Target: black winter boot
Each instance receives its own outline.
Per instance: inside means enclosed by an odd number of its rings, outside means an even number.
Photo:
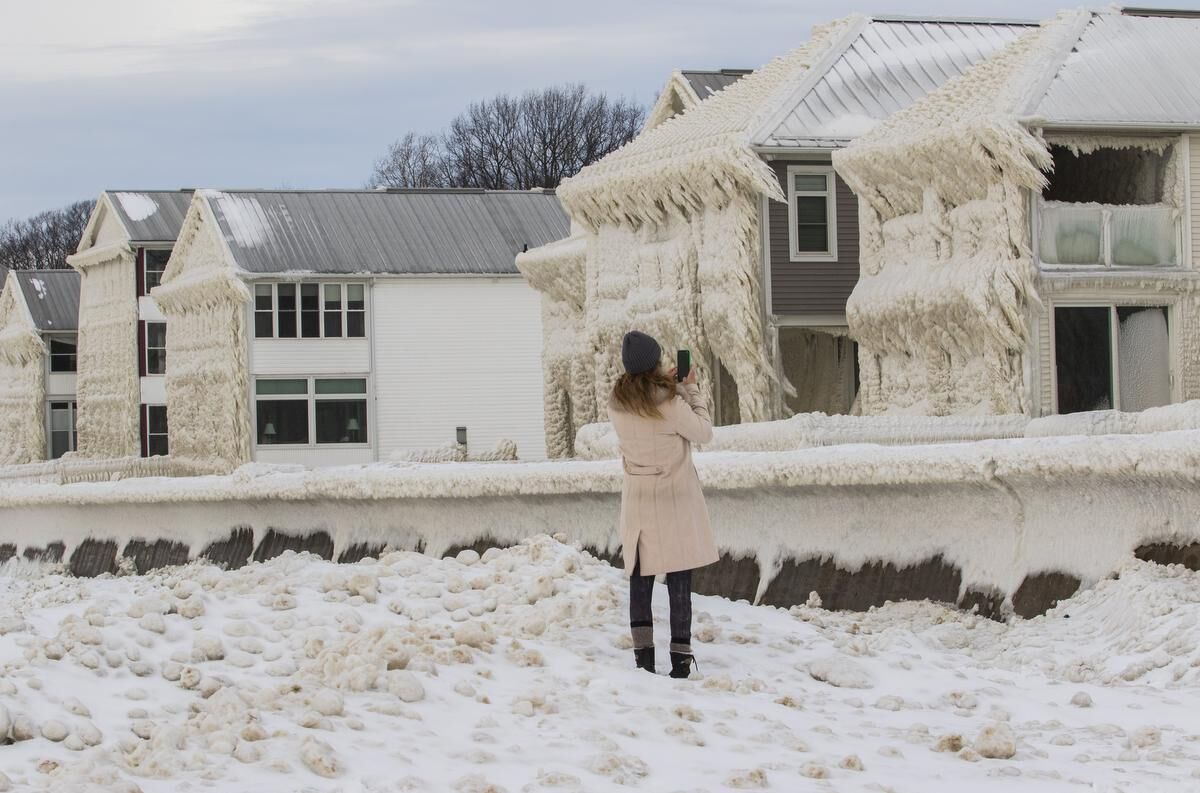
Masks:
[[[692,667],[695,661],[694,657],[691,653],[687,653],[672,651],[670,655],[672,668],[670,674],[671,678],[685,679],[690,677]]]
[[[636,664],[637,668],[642,669],[651,673],[655,673],[655,649],[652,645],[651,647],[636,649],[634,651]]]

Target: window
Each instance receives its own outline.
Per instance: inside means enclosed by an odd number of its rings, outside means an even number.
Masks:
[[[324,336],[329,337],[342,337],[342,316],[343,312],[342,297],[342,288],[340,284],[324,284]]]
[[[1054,144],[1050,148],[1054,163],[1041,196],[1037,232],[1038,256],[1041,263],[1054,266],[1129,267],[1175,266],[1180,263],[1183,217],[1170,191],[1172,146],[1112,148],[1102,147],[1087,153],[1078,153]]]
[[[302,283],[256,284],[254,292],[255,336],[259,338],[365,338],[366,320],[366,286],[361,283],[302,282]]]
[[[296,378],[292,379],[260,379],[256,381],[257,441],[259,445],[310,445],[315,438],[315,444],[368,444],[366,378]]]
[[[318,444],[341,443],[367,443],[366,388],[366,379],[316,379],[315,387],[316,440]]]
[[[1054,307],[1055,361],[1058,413],[1114,409],[1133,412],[1171,403],[1170,340],[1167,309],[1163,307],[1100,306]]]
[[[166,322],[146,322],[145,327],[145,335],[146,347],[145,351],[146,375],[164,375],[166,370]]]
[[[346,289],[346,336],[360,338],[365,336],[365,286],[361,284],[347,284]]]
[[[836,236],[836,225],[835,176],[832,168],[823,166],[787,166],[789,208],[789,228],[790,258],[794,261],[833,261],[837,259]]]
[[[77,371],[77,341],[75,336],[68,337],[50,337],[49,349],[50,353],[50,371],[57,373],[72,373]]]
[[[144,286],[144,294],[149,294],[150,290],[161,284],[162,276],[167,266],[171,253],[171,249],[145,249],[143,262],[144,272],[143,280]]]
[[[144,457],[159,456],[166,456],[169,450],[168,441],[167,409],[165,405],[143,405],[142,429],[143,427],[142,452]]]
[[[319,285],[314,283],[301,284],[302,330],[302,336],[306,338],[315,338],[321,336],[320,327],[320,302]]]
[[[260,338],[269,338],[274,336],[274,289],[272,284],[255,284],[255,337]]]
[[[70,401],[50,402],[50,459],[58,459],[66,453],[77,450],[76,412],[76,403]]]

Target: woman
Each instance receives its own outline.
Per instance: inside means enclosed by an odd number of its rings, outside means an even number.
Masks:
[[[700,483],[691,458],[691,443],[708,443],[712,437],[711,417],[700,396],[694,367],[682,383],[675,383],[675,369],[664,372],[660,366],[661,348],[651,336],[633,330],[622,338],[622,360],[626,371],[616,382],[609,400],[609,414],[619,440],[624,472],[620,525],[626,575],[630,576],[630,620],[636,666],[655,672],[651,599],[655,575],[665,573],[670,606],[672,678],[688,678],[694,661],[691,649],[691,570],[717,561],[718,556]]]

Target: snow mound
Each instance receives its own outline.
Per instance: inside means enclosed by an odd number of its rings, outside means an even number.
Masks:
[[[682,682],[636,670],[628,648],[627,583],[622,573],[574,547],[541,535],[509,549],[445,559],[398,551],[344,566],[295,552],[229,572],[201,562],[146,574],[80,580],[55,571],[20,577],[0,569],[0,622],[24,626],[0,637],[0,729],[5,765],[0,790],[140,790],[151,793],[190,789],[286,791],[619,790],[795,789],[797,779],[826,779],[832,789],[968,790],[985,788],[993,775],[1020,774],[1022,789],[1052,793],[1068,778],[1086,779],[1100,788],[1189,792],[1195,785],[1194,705],[1200,686],[1200,573],[1137,562],[1037,619],[1001,624],[927,602],[896,603],[864,613],[827,612],[807,606],[786,611],[707,597],[695,598],[695,626],[717,628],[697,649],[702,675]],[[661,646],[670,638],[666,592],[655,593],[655,636]],[[280,597],[294,607],[276,611]]]

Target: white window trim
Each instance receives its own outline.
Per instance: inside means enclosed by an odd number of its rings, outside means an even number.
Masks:
[[[272,307],[270,311],[272,319],[272,336],[262,337],[256,335],[256,324],[250,328],[254,339],[269,339],[283,341],[309,341],[317,339],[341,339],[349,341],[365,340],[368,336],[368,324],[367,320],[369,284],[365,281],[321,280],[306,279],[300,281],[256,282],[253,291],[255,299],[252,303],[253,320],[257,321],[257,313],[267,313],[256,308],[257,286],[268,286],[271,291]],[[297,335],[293,337],[280,337],[279,332],[279,308],[278,287],[282,284],[295,286],[296,314],[296,323]],[[315,284],[318,289],[318,336],[302,336],[302,326],[303,310],[301,306],[301,291],[304,284]],[[341,304],[340,310],[342,334],[337,336],[327,336],[325,332],[325,288],[328,284],[340,286]],[[363,286],[363,311],[353,312],[348,308],[348,290],[350,286]],[[363,336],[348,336],[348,317],[352,313],[363,313]]]
[[[311,375],[278,374],[255,376],[251,384],[253,403],[253,440],[255,449],[314,450],[341,449],[373,449],[372,434],[375,420],[371,395],[372,384],[369,376],[364,373],[340,373]],[[367,440],[361,443],[317,443],[316,438],[316,417],[315,402],[320,401],[346,401],[359,398],[360,394],[315,394],[315,383],[316,379],[327,380],[364,380],[364,390],[360,397],[366,402],[366,416],[368,425]],[[297,444],[259,444],[258,439],[258,419],[257,402],[261,399],[276,401],[288,400],[307,402],[308,442]],[[307,384],[307,394],[258,395],[256,383],[260,380],[305,380]]]
[[[46,332],[43,336],[47,348],[45,371],[45,375],[66,376],[78,376],[78,332]],[[52,368],[54,355],[51,351],[51,340],[71,343],[75,345],[76,369],[69,371],[56,371]]]
[[[165,412],[167,405],[160,403],[144,403],[142,406],[145,412],[146,430],[146,445],[147,457],[153,456],[150,450],[150,441],[152,437],[163,437],[167,439],[168,455],[170,447],[170,429],[168,424],[168,431],[165,433],[152,432],[150,422],[150,408],[162,408]]]
[[[837,239],[836,178],[833,166],[802,165],[788,165],[786,169],[788,206],[789,244],[789,259],[794,262],[838,262]],[[796,230],[796,198],[804,196],[825,196],[827,212],[828,248],[827,252],[814,253],[798,251]],[[794,177],[798,174],[817,174],[825,176],[827,189],[823,193],[795,190]]]
[[[171,253],[173,252],[171,247],[147,247],[143,246],[141,260],[141,279],[143,287],[143,296],[149,296],[152,289],[158,286],[151,287],[148,282],[148,267],[149,253],[165,251],[168,253],[168,262]],[[164,269],[160,276],[165,273],[166,265],[164,265]]]
[[[69,407],[69,414],[72,428],[68,435],[68,452],[78,451],[78,430],[77,426],[78,402],[75,395],[70,396],[47,396],[45,404],[45,455],[47,459],[56,459],[51,457],[53,446],[53,427],[52,404],[57,403],[67,403]]]
[[[145,329],[144,347],[143,354],[145,359],[146,377],[165,377],[166,373],[167,363],[165,359],[167,352],[166,341],[164,335],[164,345],[161,347],[151,347],[150,340],[150,325],[163,325],[165,334],[167,321],[150,320],[144,321]],[[149,353],[151,349],[161,350],[164,357],[164,372],[150,372],[150,357]]]
[[[1165,308],[1167,313],[1168,331],[1168,374],[1172,404],[1181,402],[1181,388],[1177,374],[1179,370],[1178,331],[1178,297],[1163,295],[1147,302],[1144,295],[1123,297],[1068,297],[1047,302],[1050,318],[1049,326],[1050,334],[1049,352],[1051,358],[1050,362],[1052,413],[1047,415],[1060,415],[1057,371],[1056,320],[1055,311],[1059,308],[1107,308],[1109,313],[1111,391],[1113,405],[1112,410],[1122,411],[1120,392],[1119,329],[1118,308]]]

